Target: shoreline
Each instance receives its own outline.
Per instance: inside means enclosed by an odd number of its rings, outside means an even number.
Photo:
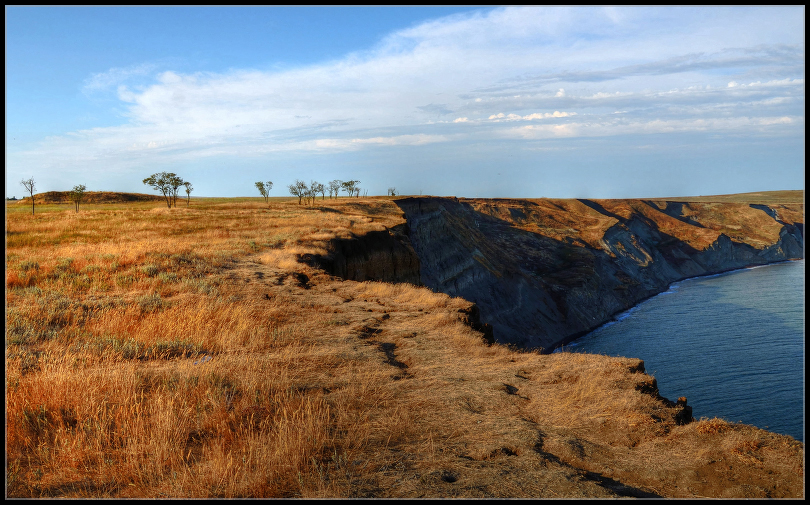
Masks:
[[[689,398],[695,417],[721,418],[731,422],[747,424],[771,432],[790,436],[803,443],[805,438],[801,413],[802,385],[801,366],[797,372],[784,357],[801,355],[804,347],[802,333],[802,314],[804,274],[803,260],[790,260],[730,271],[722,274],[693,277],[695,283],[673,283],[667,293],[674,296],[634,307],[585,337],[569,344],[557,353],[605,355],[611,357],[630,357],[642,359],[651,371],[655,369],[662,396],[673,399],[682,395]],[[710,370],[700,365],[702,360],[713,365]],[[757,273],[753,269],[778,266]],[[769,400],[770,395],[777,390],[779,395]]]
[[[753,264],[742,267],[729,269],[718,272],[702,274],[697,276],[687,277],[675,280],[666,285],[666,289],[642,299],[637,302],[631,307],[616,312],[611,315],[609,319],[598,324],[589,329],[575,334],[564,339],[560,343],[556,344],[548,351],[544,350],[543,354],[548,354],[560,352],[563,347],[599,329],[606,325],[620,321],[619,316],[632,311],[645,302],[655,297],[668,293],[673,285],[682,282],[690,280],[723,275],[755,268],[773,266],[779,264],[798,261],[802,261],[806,258],[793,258],[762,264]]]

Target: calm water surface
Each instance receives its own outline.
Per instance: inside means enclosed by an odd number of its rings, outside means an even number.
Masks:
[[[656,377],[661,395],[672,400],[685,395],[695,418],[718,417],[755,426],[791,436],[804,442],[804,260],[745,269],[716,275],[685,280],[671,285],[669,290],[644,302],[575,342],[566,346],[565,350],[642,358],[648,373]]]

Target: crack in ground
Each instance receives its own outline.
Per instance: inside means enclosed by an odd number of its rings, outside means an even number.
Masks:
[[[621,496],[643,498],[662,498],[662,496],[646,490],[626,485],[621,482],[598,473],[582,469],[565,462],[555,455],[544,450],[543,445],[544,434],[538,430],[538,435],[539,441],[535,444],[534,450],[545,459],[575,471],[579,476]]]

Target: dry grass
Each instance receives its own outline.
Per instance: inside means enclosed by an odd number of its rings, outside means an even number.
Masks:
[[[792,204],[804,204],[804,190],[783,190],[781,191],[769,191],[733,194],[704,196],[676,197],[670,197],[663,199],[656,198],[656,200],[664,200],[680,202],[734,203],[753,204],[775,205]]]
[[[158,203],[84,207],[78,215],[55,206],[38,208],[34,217],[18,206],[8,214],[6,287],[7,305],[6,357],[9,483],[10,495],[131,496],[290,496],[310,492],[314,459],[324,457],[332,437],[331,413],[321,394],[301,394],[293,386],[296,377],[325,369],[324,361],[309,356],[312,344],[305,344],[306,327],[295,314],[308,311],[277,298],[268,308],[243,299],[239,289],[227,280],[227,270],[251,252],[263,251],[257,261],[282,269],[296,268],[298,253],[322,251],[327,239],[380,228],[375,222],[397,221],[393,207],[371,218],[357,213],[357,202],[338,201],[330,207],[333,212],[287,204],[226,203],[168,210]]]
[[[735,459],[735,467],[773,475],[788,495],[800,493],[803,451],[782,437],[716,420],[675,427],[673,408],[638,389],[652,380],[638,370],[639,360],[566,353],[543,356],[485,344],[481,335],[462,323],[470,302],[406,284],[342,281],[296,261],[300,254],[325,252],[332,237],[344,238],[404,222],[400,210],[387,199],[319,201],[311,209],[292,201],[220,200],[169,210],[156,203],[86,205],[79,214],[57,206],[41,206],[33,217],[21,206],[7,212],[6,301],[6,413],[7,497],[446,497],[617,496],[651,492],[664,496],[695,496],[684,492],[691,457],[705,465],[718,455]],[[735,496],[755,496],[760,491],[740,488]]]
[[[679,217],[673,217],[663,212],[672,201],[614,200],[591,200],[609,213],[626,220],[638,219],[653,222],[661,233],[677,238],[698,250],[709,248],[723,233],[733,240],[763,248],[774,244],[779,240],[782,225],[760,209],[751,207],[745,198],[729,198],[716,201],[697,201],[682,204]],[[575,199],[498,200],[470,199],[464,201],[481,213],[501,220],[523,230],[542,235],[556,240],[587,244],[591,247],[611,252],[604,242],[605,232],[619,223],[617,218],[600,212]],[[790,224],[803,222],[803,204],[771,203],[780,221]],[[790,196],[790,192],[781,192],[764,200],[778,202],[795,200],[795,196]],[[764,201],[753,197],[751,203]]]

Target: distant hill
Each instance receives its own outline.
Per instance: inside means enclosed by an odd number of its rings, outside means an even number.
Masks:
[[[106,192],[101,191],[96,192],[86,192],[83,197],[82,204],[115,203],[159,201],[164,201],[163,195],[156,195],[136,193]],[[50,191],[33,195],[35,204],[51,204],[72,203],[69,196],[70,192],[66,191]],[[20,204],[30,204],[31,197],[26,197],[16,201]]]
[[[649,200],[658,201],[691,202],[712,203],[716,202],[731,203],[763,204],[767,205],[772,204],[787,204],[804,203],[804,190],[783,190],[781,191],[769,191],[718,195],[700,196],[657,198],[652,198]]]

